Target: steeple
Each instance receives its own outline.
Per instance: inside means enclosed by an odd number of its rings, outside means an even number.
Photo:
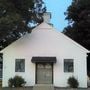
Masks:
[[[45,23],[50,23],[51,15],[51,13],[49,12],[47,12],[43,14],[43,19]]]
[[[47,12],[43,14],[43,21],[48,24],[52,26],[54,25],[51,23],[50,24],[51,17],[51,13],[49,12]]]

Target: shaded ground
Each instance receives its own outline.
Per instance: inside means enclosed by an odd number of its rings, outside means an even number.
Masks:
[[[80,88],[76,89],[64,88],[55,88],[55,90],[90,90],[90,88]]]
[[[55,90],[90,90],[90,88],[86,89],[82,88],[83,89],[74,89],[66,88],[68,89],[64,88],[66,89],[62,88],[55,88]]]
[[[17,88],[19,89],[11,88],[0,88],[0,90],[33,90],[32,87],[28,87],[24,88]],[[64,88],[55,88],[55,90],[90,90],[90,88],[86,89],[82,89],[84,88],[80,89],[76,89]]]

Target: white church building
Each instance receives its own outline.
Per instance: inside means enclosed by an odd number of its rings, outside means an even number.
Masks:
[[[30,34],[27,34],[22,37],[11,44],[2,50],[1,53],[3,54],[3,58],[2,79],[2,87],[7,87],[8,85],[8,80],[16,75],[22,76],[25,80],[26,82],[26,86],[33,86],[37,84],[51,84],[56,87],[66,87],[68,86],[67,82],[68,78],[73,76],[77,79],[79,83],[79,87],[86,88],[87,86],[87,63],[86,57],[87,59],[87,54],[89,51],[80,45],[63,34],[55,29],[54,27],[50,25],[45,22],[43,22],[35,28],[34,28]]]

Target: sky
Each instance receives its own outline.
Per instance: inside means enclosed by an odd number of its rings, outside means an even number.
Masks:
[[[64,13],[67,9],[70,4],[71,4],[72,0],[44,0],[45,4],[47,8],[47,12],[51,12],[52,16],[51,22],[58,31],[62,31],[64,28],[65,27],[69,24],[68,23],[66,19],[65,21],[65,17]]]

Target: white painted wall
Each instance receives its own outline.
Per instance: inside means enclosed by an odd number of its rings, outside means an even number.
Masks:
[[[71,40],[69,39],[59,32],[56,31],[51,27],[44,23],[42,24],[33,30],[31,34],[28,34],[18,40],[10,45],[2,51],[3,53],[3,87],[9,86],[8,85],[8,79],[15,76],[15,75],[19,75],[26,79],[26,83],[27,82],[26,86],[31,86],[35,85],[35,64],[31,62],[31,58],[34,56],[53,56],[51,57],[55,56],[57,59],[56,65],[55,63],[54,65],[54,86],[61,87],[66,87],[67,85],[67,79],[71,76],[75,76],[79,81],[79,86],[82,87],[87,87],[87,82],[86,61],[86,52],[88,52],[89,51],[85,49]],[[64,73],[64,64],[63,60],[65,59],[74,59],[74,73]],[[15,71],[15,59],[19,59],[17,58],[25,59],[25,72],[17,73]]]

